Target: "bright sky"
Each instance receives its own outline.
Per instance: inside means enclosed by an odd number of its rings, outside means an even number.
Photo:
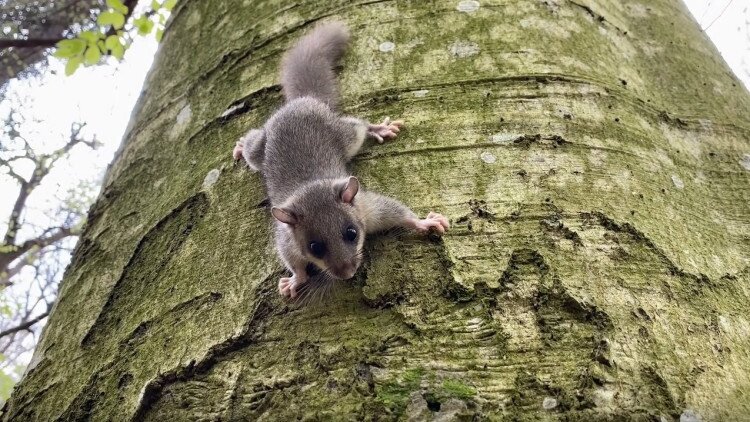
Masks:
[[[9,100],[0,103],[0,119],[6,116],[11,106],[22,112],[25,119],[21,132],[34,146],[49,151],[61,146],[68,137],[71,122],[86,122],[85,134],[89,137],[94,136],[105,145],[95,152],[82,145],[72,151],[70,160],[57,166],[48,177],[46,182],[29,200],[30,211],[25,217],[32,221],[47,221],[43,211],[52,208],[62,192],[82,180],[99,181],[119,144],[129,120],[131,111],[139,94],[143,80],[151,64],[157,45],[152,37],[137,37],[121,64],[112,59],[105,65],[80,69],[71,77],[64,76],[62,65],[54,60],[49,73],[40,80],[14,81],[8,86]],[[684,0],[703,29],[710,25],[707,32],[736,74],[750,88],[750,0]],[[17,187],[10,179],[0,177],[0,221],[5,222],[17,192]]]

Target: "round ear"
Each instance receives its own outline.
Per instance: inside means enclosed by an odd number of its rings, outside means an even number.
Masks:
[[[286,224],[292,225],[296,225],[299,220],[295,213],[287,209],[275,207],[272,207],[271,211],[273,216],[279,221]]]
[[[357,178],[353,176],[350,176],[345,185],[341,191],[340,195],[341,201],[345,203],[352,204],[351,203],[358,192],[359,188],[359,182]]]

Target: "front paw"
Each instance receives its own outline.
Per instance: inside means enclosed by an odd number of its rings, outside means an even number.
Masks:
[[[376,125],[368,124],[367,134],[378,141],[379,143],[383,143],[385,139],[394,139],[400,131],[404,124],[402,120],[398,120],[391,122],[389,117],[386,117],[382,123]]]
[[[242,139],[238,141],[237,141],[232,154],[234,161],[239,160],[243,158],[244,141]]]
[[[449,220],[444,216],[438,213],[430,212],[426,218],[421,220],[417,219],[413,220],[414,228],[421,233],[428,233],[432,228],[439,234],[444,234],[446,230],[450,227]]]
[[[294,277],[285,277],[280,279],[278,284],[279,294],[284,297],[289,297],[293,299],[297,297],[296,286],[296,281]]]

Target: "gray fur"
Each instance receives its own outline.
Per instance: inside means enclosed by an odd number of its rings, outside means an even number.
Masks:
[[[311,33],[304,37],[290,50],[286,54],[282,62],[281,80],[283,91],[287,101],[306,96],[315,97],[327,105],[332,109],[336,109],[338,101],[338,89],[334,67],[346,51],[349,40],[349,32],[343,24],[338,22],[331,22],[316,27]]]
[[[349,204],[342,197],[342,192],[351,181],[347,163],[359,150],[368,132],[369,123],[357,118],[339,115],[334,108],[338,101],[338,90],[333,68],[344,52],[349,38],[347,29],[340,23],[328,23],[318,27],[296,44],[286,55],[282,63],[281,79],[287,102],[271,116],[262,129],[253,129],[243,137],[242,155],[250,166],[261,171],[272,207],[279,208],[280,216],[293,215],[292,225],[276,221],[275,234],[277,251],[287,267],[293,274],[294,284],[300,285],[308,279],[304,268],[311,262],[334,278],[349,278],[360,264],[365,234],[398,226],[415,228],[416,215],[398,201],[360,189]],[[328,251],[322,259],[312,255],[309,246],[311,241],[324,242]],[[346,241],[343,236],[348,228],[356,229],[358,235],[355,241]]]

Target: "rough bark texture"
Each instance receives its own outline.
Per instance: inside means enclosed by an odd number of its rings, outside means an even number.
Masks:
[[[402,1],[182,1],[177,8],[129,131],[91,215],[30,370],[5,408],[4,420],[171,420],[412,419],[609,420],[743,420],[750,412],[750,98],[678,0]],[[265,196],[258,176],[229,161],[233,142],[250,127],[259,126],[281,101],[276,73],[281,53],[321,18],[347,21],[355,36],[341,75],[345,112],[376,120],[386,116],[405,118],[409,128],[392,144],[368,146],[354,165],[367,187],[398,197],[422,213],[434,209],[450,216],[455,227],[439,242],[403,235],[382,235],[370,240],[365,264],[354,281],[343,284],[325,305],[299,309],[282,302],[275,289],[282,271],[270,244],[268,212],[258,205]]]

